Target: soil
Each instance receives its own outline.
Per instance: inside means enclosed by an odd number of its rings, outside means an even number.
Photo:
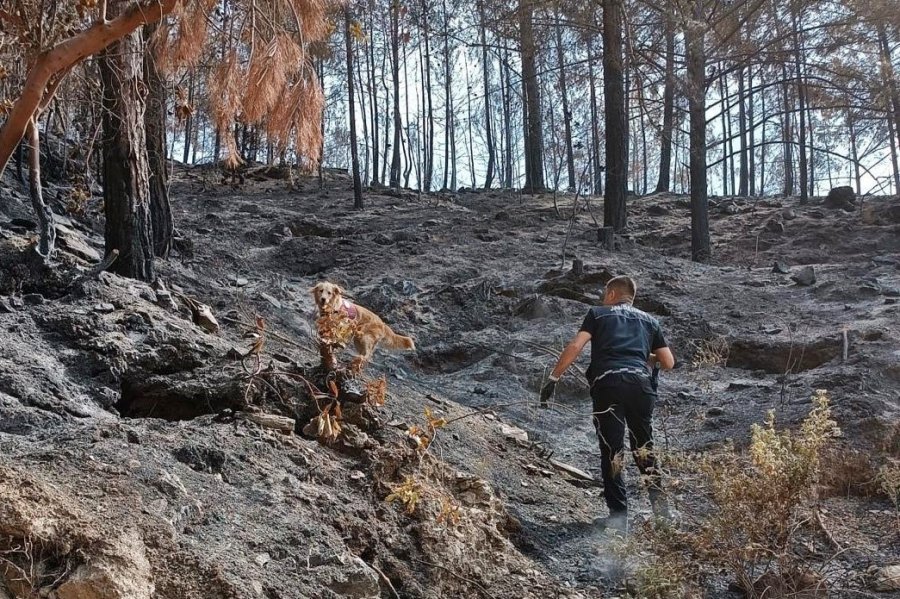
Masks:
[[[628,273],[639,281],[638,306],[659,318],[681,366],[662,376],[656,442],[667,450],[694,451],[747,443],[749,427],[774,410],[779,424],[794,425],[808,413],[815,389],[827,389],[847,454],[900,455],[900,199],[868,197],[853,213],[788,198],[715,198],[711,209],[714,263],[690,262],[688,198],[664,194],[630,199],[628,230],[612,252],[599,248],[595,215],[602,216],[602,199],[572,214],[573,196],[526,196],[506,191],[425,194],[369,190],[363,211],[354,211],[347,177],[331,172],[322,190],[312,178],[295,184],[258,174],[237,189],[219,185],[211,170],[181,170],[172,191],[178,238],[172,258],[158,263],[159,275],[182,308],[171,308],[159,288],[106,273],[72,282],[102,255],[102,222],[94,205],[85,216],[60,218],[61,249],[50,268],[31,259],[34,229],[23,188],[8,176],[0,185],[0,446],[0,596],[26,596],[28,588],[66,598],[597,597],[623,594],[640,557],[590,525],[605,513],[587,385],[575,369],[562,380],[552,410],[537,409],[537,391],[559,352],[611,276]],[[300,385],[271,373],[272,388],[262,382],[253,358],[235,359],[252,345],[247,326],[260,314],[268,332],[258,369],[314,377],[317,360],[310,286],[325,279],[342,284],[355,301],[377,312],[396,331],[416,338],[416,353],[377,352],[366,378],[386,377],[388,392],[383,407],[344,405],[345,434],[339,443],[323,444],[302,431],[317,409]],[[899,562],[898,512],[886,497],[849,489],[822,500],[828,533],[846,550],[828,564],[828,585],[837,592],[863,590],[868,568]],[[427,426],[426,412],[446,420],[425,452],[410,445],[407,429]],[[627,469],[634,525],[648,518],[649,506],[631,463]],[[180,298],[187,296],[211,307],[220,327],[214,334],[196,323]],[[420,498],[411,515],[390,497],[411,475]],[[295,431],[285,434],[254,422],[260,411],[296,418]],[[691,508],[691,489],[672,486],[677,509]],[[803,286],[791,280],[805,265],[814,267],[815,283]],[[724,573],[709,589],[710,596],[728,595]],[[559,463],[580,469],[595,480],[574,475]],[[575,258],[585,263],[582,275],[571,271]]]

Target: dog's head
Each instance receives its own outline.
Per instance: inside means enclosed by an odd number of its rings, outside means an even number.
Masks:
[[[320,312],[326,312],[335,311],[339,309],[342,303],[344,290],[338,285],[328,282],[320,282],[309,290],[313,296],[316,306]]]

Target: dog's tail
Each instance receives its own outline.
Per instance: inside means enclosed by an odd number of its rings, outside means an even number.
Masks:
[[[388,330],[382,342],[384,346],[389,349],[400,350],[408,350],[412,351],[416,350],[414,340],[410,337],[396,334],[395,332],[388,327],[384,327]]]

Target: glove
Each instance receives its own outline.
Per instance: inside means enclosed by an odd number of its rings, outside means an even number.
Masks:
[[[557,381],[549,380],[542,388],[540,394],[540,407],[545,408],[549,407],[549,401],[553,396],[555,392]]]

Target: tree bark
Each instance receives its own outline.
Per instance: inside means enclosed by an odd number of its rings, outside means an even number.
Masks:
[[[427,118],[426,123],[427,135],[425,135],[426,143],[424,154],[424,183],[422,187],[426,193],[430,191],[433,177],[434,163],[434,116],[431,73],[430,63],[431,59],[430,26],[427,1],[423,0],[422,5],[424,24],[425,63],[424,64],[425,78],[425,98],[427,102]]]
[[[894,190],[896,194],[900,194],[900,165],[898,165],[898,151],[900,151],[900,92],[893,68],[892,59],[887,31],[884,23],[879,23],[878,28],[879,47],[882,59],[883,70],[889,92],[890,102],[888,113],[888,119],[893,118],[892,127],[888,128],[893,130],[893,142],[891,148],[891,152],[893,164],[894,184]]]
[[[392,188],[399,189],[401,173],[401,158],[400,154],[401,148],[402,126],[400,111],[399,47],[399,19],[400,5],[399,0],[392,0],[390,11],[391,55],[391,64],[394,99],[393,100],[393,148],[389,183]]]
[[[511,98],[513,93],[508,51],[504,51],[504,57],[501,63],[501,69],[503,73],[503,111],[504,133],[504,188],[509,189],[513,188],[512,129],[511,117],[512,113],[512,102]]]
[[[727,94],[724,79],[724,75],[719,75],[719,86],[721,102],[722,156],[722,186],[723,196],[728,196],[729,191],[728,146],[730,135],[728,123],[728,114],[730,107],[727,101]],[[723,68],[721,61],[718,66],[718,71],[722,74]]]
[[[622,38],[623,0],[610,0],[604,3],[603,16],[603,30],[604,52],[603,56],[606,140],[606,190],[604,198],[604,225],[613,227],[617,232],[623,230],[627,225],[625,198],[626,194],[628,169],[625,96],[622,48]]]
[[[103,93],[103,128],[105,230],[106,254],[118,249],[119,257],[110,269],[121,275],[151,282],[154,278],[153,253],[149,193],[149,169],[144,126],[146,85],[143,80],[143,40],[139,31],[126,36],[102,53],[99,62]],[[121,0],[109,8],[114,10],[123,4]]]
[[[672,137],[674,122],[675,70],[675,32],[671,17],[666,16],[666,35],[665,80],[663,98],[663,123],[661,133],[661,138],[659,175],[655,192],[667,192],[670,188],[672,145]],[[671,1],[667,5],[671,11]]]
[[[10,111],[0,132],[0,176],[4,172],[11,155],[23,137],[30,121],[48,103],[62,79],[72,67],[86,57],[95,54],[143,25],[155,22],[172,12],[178,0],[155,0],[146,2],[136,2],[116,17],[110,20],[96,22],[84,31],[59,43],[48,51],[41,53],[29,71],[21,93]]]
[[[756,156],[755,133],[755,98],[753,88],[753,73],[752,66],[747,68],[747,87],[748,93],[746,113],[747,119],[748,139],[749,137],[747,154],[748,162],[748,170],[749,196],[756,196]]]
[[[564,141],[566,156],[568,183],[568,190],[573,192],[576,188],[576,181],[574,155],[571,126],[571,113],[569,105],[568,88],[562,33],[562,23],[557,9],[555,27],[560,90],[562,104],[564,127]]]
[[[788,74],[786,65],[782,65],[782,73],[783,83],[782,87],[783,95],[783,131],[782,129],[783,149],[784,187],[783,192],[784,196],[790,196],[794,194],[793,153],[793,135],[791,119],[792,109],[789,95]]]
[[[354,209],[364,209],[358,152],[355,110],[354,88],[353,41],[351,30],[351,17],[348,3],[344,9],[346,61],[348,93],[351,161],[354,195]]]
[[[591,154],[593,181],[593,191],[594,195],[601,195],[603,192],[603,172],[604,168],[601,164],[600,157],[600,136],[598,127],[599,117],[599,112],[596,94],[596,79],[593,64],[593,37],[588,40],[588,67],[590,95],[591,139]]]
[[[856,194],[862,195],[861,184],[861,176],[857,140],[857,136],[854,118],[852,113],[852,109],[848,108],[847,113],[847,120],[848,124],[851,153],[852,166],[854,174],[854,179]]]
[[[544,175],[543,140],[540,88],[536,69],[536,51],[533,28],[533,0],[519,0],[520,37],[522,61],[525,149],[525,162],[526,176],[524,189],[525,193],[540,193],[546,190]]]
[[[189,163],[194,119],[192,112],[189,112],[184,123],[184,140],[183,147],[182,164],[186,165]],[[188,78],[188,104],[193,107],[194,101],[194,77],[192,72]]]
[[[706,151],[706,107],[705,103],[706,89],[705,73],[706,65],[704,32],[701,30],[703,17],[703,0],[696,0],[694,22],[686,28],[685,38],[688,85],[688,98],[690,122],[690,185],[691,205],[692,259],[698,262],[707,262],[711,256],[711,250],[709,226]]]
[[[369,89],[371,96],[372,147],[373,172],[371,181],[372,185],[379,185],[381,181],[380,173],[379,146],[380,142],[379,129],[379,112],[378,105],[377,88],[375,80],[375,73],[374,38],[375,33],[374,26],[374,19],[375,9],[374,0],[370,0],[369,7],[369,29],[372,33],[372,38],[367,45],[366,62]]]
[[[174,224],[169,195],[168,180],[168,171],[166,159],[166,86],[157,68],[153,52],[148,50],[144,55],[144,74],[148,92],[145,119],[146,139],[149,173],[149,195],[154,254],[162,259],[168,257],[172,244],[174,233]],[[156,25],[144,27],[144,42],[148,44],[156,28]]]
[[[485,125],[487,160],[487,166],[485,180],[484,189],[490,189],[493,183],[495,164],[495,148],[491,115],[490,75],[486,36],[486,27],[483,0],[478,1],[480,36],[482,55],[483,91],[484,95]]]
[[[747,116],[745,92],[744,68],[738,70],[739,120],[740,151],[739,162],[739,182],[738,195],[743,197],[749,195],[749,167],[747,133]]]
[[[792,31],[794,62],[795,67],[799,117],[799,171],[800,201],[801,205],[808,203],[809,198],[808,181],[807,146],[806,95],[803,70],[802,69],[802,48],[800,38],[800,28],[799,17],[794,10],[792,16]]]

